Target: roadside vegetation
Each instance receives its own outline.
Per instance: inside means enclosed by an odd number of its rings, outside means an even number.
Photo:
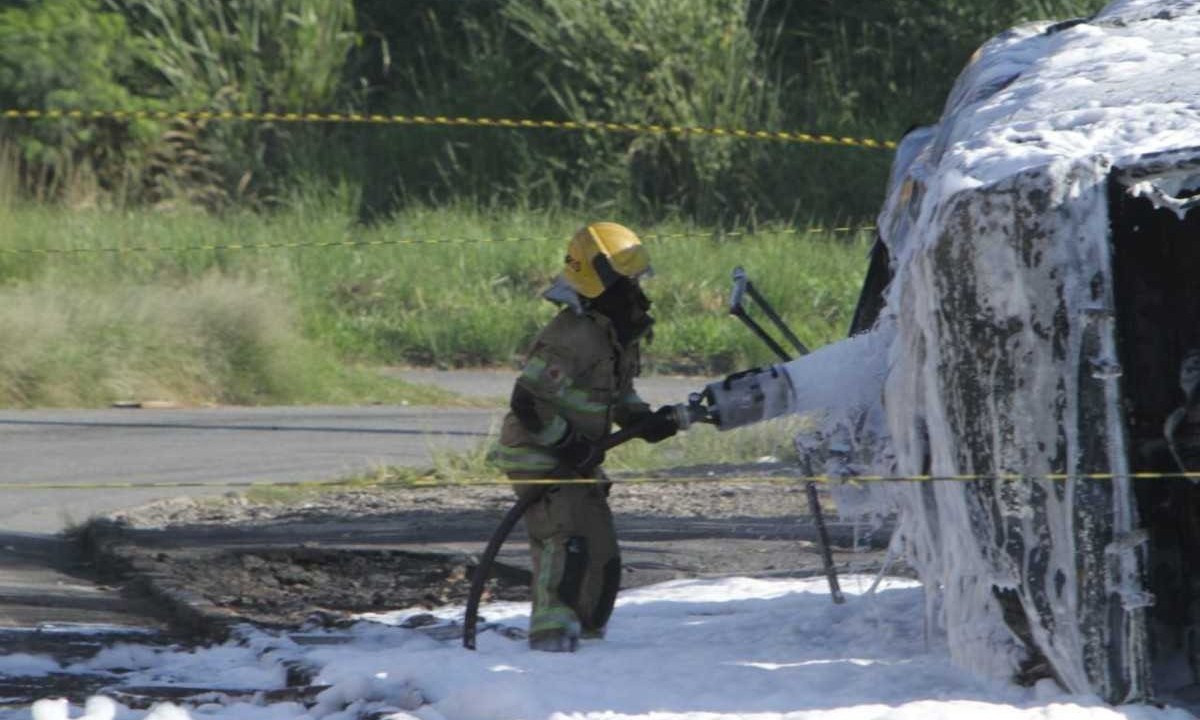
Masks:
[[[794,438],[810,421],[803,417],[788,417],[725,432],[718,432],[710,426],[696,427],[665,442],[653,445],[634,440],[608,453],[605,468],[616,482],[660,481],[677,482],[762,476],[783,467],[794,469],[796,454]],[[288,504],[329,493],[405,491],[414,487],[436,485],[509,484],[508,480],[487,462],[487,453],[496,439],[492,436],[467,451],[434,450],[432,465],[422,468],[382,466],[371,472],[325,481],[253,487],[238,495],[251,503]],[[228,498],[210,500],[214,503],[230,502]]]
[[[864,267],[870,232],[807,234],[806,227],[869,226],[881,200],[890,152],[686,135],[110,118],[0,120],[0,406],[89,405],[154,396],[192,403],[425,401],[433,397],[369,370],[381,364],[510,365],[554,309],[537,297],[556,271],[564,240],[585,219],[613,219],[635,227],[651,246],[658,277],[648,285],[660,323],[646,357],[648,370],[713,374],[773,360],[725,311],[730,270],[740,264],[811,347],[844,335]],[[936,117],[954,77],[981,41],[1020,20],[1084,16],[1105,4],[1100,0],[980,0],[804,2],[797,0],[411,0],[261,0],[48,0],[0,4],[0,109],[350,112],[524,118],[802,131],[887,140]],[[348,242],[359,247],[289,248],[288,244]],[[163,248],[115,253],[111,248]]]
[[[755,466],[766,468],[795,461],[797,457],[794,440],[800,431],[812,425],[811,417],[791,416],[723,432],[706,425],[696,426],[662,443],[651,444],[635,440],[618,447],[606,454],[605,470],[616,477],[634,479],[665,470],[694,469],[696,474],[681,479],[704,480],[707,470],[725,465],[750,471]],[[487,461],[487,453],[496,438],[489,438],[467,452],[442,451],[433,453],[432,468],[414,475],[411,470],[388,468],[381,470],[403,482],[427,481],[461,483],[503,479]],[[725,466],[721,472],[727,476],[738,471]]]
[[[799,131],[885,140],[898,138],[909,126],[935,121],[954,78],[983,40],[1021,21],[1086,16],[1106,4],[1103,0],[923,0],[814,2],[810,0],[410,0],[265,0],[45,0],[35,3],[0,3],[0,105],[6,108],[60,109],[339,112],[521,118]],[[412,127],[137,119],[5,120],[0,125],[19,153],[23,192],[42,199],[64,198],[75,180],[89,180],[103,201],[125,205],[278,208],[305,184],[352,188],[358,218],[374,221],[408,205],[453,202],[600,212],[645,225],[673,216],[722,227],[770,220],[786,222],[869,220],[877,210],[891,157],[879,150],[743,141],[710,137],[447,127]]]
[[[361,404],[365,403],[471,405],[479,404],[438,389],[380,376],[375,370],[344,363],[319,343],[302,336],[294,311],[269,286],[215,274],[174,283],[131,284],[105,289],[76,282],[66,273],[52,273],[35,281],[0,288],[0,343],[6,349],[0,359],[0,407],[89,407],[125,401],[167,401],[183,405],[222,404]]]
[[[249,212],[217,217],[201,213],[114,212],[96,209],[67,212],[21,203],[0,205],[0,342],[8,349],[0,359],[0,402],[12,406],[98,404],[133,397],[222,403],[424,401],[413,389],[356,368],[408,363],[454,366],[512,365],[555,308],[538,297],[557,271],[562,243],[578,221],[563,214],[457,209],[413,209],[365,229],[334,207],[311,205],[266,216]],[[844,334],[857,292],[867,245],[864,238],[806,236],[784,229],[723,236],[678,221],[643,231],[653,250],[657,276],[647,283],[661,321],[646,354],[647,371],[717,373],[772,360],[759,341],[727,313],[731,267],[741,264],[805,341],[817,347]],[[271,247],[293,243],[340,243],[363,242],[363,247]],[[454,242],[371,245],[378,242],[443,240]],[[242,245],[246,249],[212,250],[215,245]]]

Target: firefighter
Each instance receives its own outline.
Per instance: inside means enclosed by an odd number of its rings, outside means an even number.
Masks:
[[[572,653],[580,638],[602,638],[620,584],[621,566],[612,515],[607,500],[609,489],[601,469],[605,453],[594,443],[617,426],[639,425],[638,437],[656,443],[675,434],[679,427],[669,406],[653,411],[635,392],[632,381],[639,373],[640,342],[651,338],[650,301],[643,292],[639,280],[652,272],[647,251],[634,232],[617,223],[597,222],[583,227],[570,239],[562,272],[544,296],[562,309],[536,337],[515,385],[492,461],[513,480],[595,479],[599,482],[564,484],[514,484],[517,494],[545,492],[524,515],[532,550],[533,598],[529,637],[531,649]]]

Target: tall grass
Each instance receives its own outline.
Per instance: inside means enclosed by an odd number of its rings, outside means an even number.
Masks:
[[[745,0],[711,0],[702,3],[673,0],[625,0],[600,4],[586,0],[510,0],[502,10],[518,34],[550,60],[535,76],[543,92],[554,101],[556,115],[580,122],[595,120],[692,127],[779,127],[783,117],[779,86],[768,76],[764,60],[774,51],[769,42],[759,43],[772,34],[759,27],[756,18],[747,18]],[[754,211],[765,198],[755,194],[754,171],[771,150],[724,140],[647,135],[632,139],[609,135],[587,135],[580,142],[576,172],[588,180],[590,196],[617,198],[628,208],[644,202],[650,209],[677,208],[691,217],[710,219]]]
[[[1059,20],[1088,16],[1108,4],[1108,0],[1015,0],[1001,4],[970,0],[904,0],[882,3],[871,0],[844,0],[834,3],[800,0],[758,0],[766,16],[784,30],[775,41],[778,62],[791,70],[786,75],[788,113],[800,123],[822,125],[836,131],[853,130],[866,134],[895,137],[911,124],[936,121],[952,82],[977,47],[993,35],[1013,25],[1036,20]]]
[[[19,199],[20,187],[19,152],[15,146],[0,137],[0,210],[7,210]]]
[[[81,287],[56,271],[34,282],[0,289],[0,341],[6,349],[0,362],[3,405],[29,406],[96,405],[119,399],[164,399],[251,404],[265,400],[301,401],[311,396],[308,390],[327,362],[289,326],[287,305],[250,284],[216,276],[200,279],[180,287],[126,285],[107,289]]]
[[[129,19],[145,50],[147,81],[180,108],[245,111],[289,110],[294,112],[327,111],[346,95],[342,77],[346,56],[355,43],[353,0],[266,0],[251,2],[228,2],[224,0],[107,0],[108,4]],[[278,202],[280,187],[288,185],[288,176],[305,166],[295,159],[312,153],[322,134],[317,128],[278,126],[272,123],[188,123],[173,130],[174,137],[184,136],[192,153],[206,156],[202,176],[190,180],[210,184],[233,200],[262,206]],[[189,178],[175,177],[175,183],[186,185]]]
[[[523,353],[535,333],[556,310],[539,296],[560,269],[562,245],[581,221],[573,214],[455,208],[451,209],[409,208],[382,225],[352,233],[353,238],[367,243],[403,239],[473,241],[428,244],[381,246],[362,251],[305,251],[294,255],[311,334],[330,338],[345,355],[381,362],[407,362],[448,366],[510,364]],[[646,284],[659,322],[645,358],[648,370],[714,372],[772,359],[759,343],[726,312],[731,269],[741,264],[806,341],[818,345],[844,335],[865,266],[865,239],[802,236],[781,227],[732,237],[681,221],[638,227],[650,249],[657,274]]]
[[[809,0],[479,0],[453,3],[419,0],[398,5],[377,0],[359,4],[361,28],[370,39],[356,56],[370,92],[372,110],[412,113],[485,114],[628,122],[803,130],[881,139],[896,139],[911,125],[936,121],[950,86],[973,51],[990,36],[1024,20],[1082,17],[1102,7],[1106,0],[1023,0],[998,4],[974,0],[813,2]],[[870,218],[881,201],[890,155],[871,150],[741,142],[727,139],[423,129],[409,133],[356,133],[374,163],[365,167],[364,193],[372,218],[409,203],[457,199],[606,211],[647,223],[681,215],[706,224],[818,218],[825,222]]]
[[[165,399],[185,403],[271,403],[458,402],[447,393],[384,378],[344,361],[323,337],[306,335],[300,306],[292,300],[295,277],[285,257],[170,249],[273,237],[266,219],[245,213],[222,220],[201,214],[123,213],[94,208],[74,211],[26,203],[2,191],[7,183],[0,152],[0,348],[0,406],[92,406],[123,400]],[[166,251],[70,253],[28,251],[131,247],[162,244]]]
[[[341,366],[333,356],[299,334],[288,304],[267,286],[214,274],[177,285],[129,285],[112,288],[79,287],[67,274],[56,271],[34,282],[0,288],[0,342],[6,350],[0,358],[0,406],[94,406],[121,400],[170,400],[187,404],[208,403],[237,404],[292,403],[423,402],[448,400],[441,394],[383,380],[365,372]]]
[[[498,117],[553,117],[554,107],[531,79],[547,60],[521,40],[500,12],[504,3],[493,0],[465,0],[449,3],[436,0],[357,0],[356,13],[361,41],[352,54],[346,73],[354,81],[356,103],[367,113],[486,115]],[[406,130],[334,129],[328,146],[337,152],[316,162],[329,175],[350,178],[361,190],[360,219],[375,221],[405,205],[463,201],[487,204],[561,206],[570,200],[577,184],[566,181],[563,158],[575,153],[575,139],[561,133],[496,131],[487,129],[422,127]]]
[[[332,201],[265,216],[246,212],[218,218],[200,213],[115,212],[98,209],[70,212],[19,203],[0,205],[0,283],[8,309],[9,347],[28,346],[27,361],[8,354],[12,376],[26,377],[37,363],[71,375],[45,358],[62,357],[100,367],[140,367],[139,352],[162,356],[176,378],[199,378],[182,356],[208,357],[210,382],[199,379],[177,382],[181,395],[239,401],[296,400],[331,392],[330,387],[307,394],[295,388],[323,384],[302,372],[311,365],[328,370],[330,359],[369,364],[510,365],[556,309],[538,296],[559,270],[563,243],[581,220],[570,214],[477,208],[410,208],[384,224],[364,229]],[[865,263],[866,240],[799,235],[782,227],[733,236],[678,221],[639,228],[651,250],[658,275],[646,285],[660,323],[645,358],[648,370],[714,373],[774,360],[755,338],[726,313],[731,268],[741,264],[808,344],[819,345],[844,335]],[[9,402],[62,402],[57,394],[11,393]],[[336,243],[348,240],[364,243],[364,247],[280,248],[293,242]],[[95,382],[101,369],[75,373],[113,396],[112,382]],[[444,243],[385,244],[396,240],[450,240]],[[44,339],[28,327],[60,328]],[[106,248],[162,248],[121,252],[94,252]],[[77,356],[60,349],[74,344],[87,350]],[[251,249],[210,249],[234,243]],[[230,388],[228,396],[215,394],[217,385]]]

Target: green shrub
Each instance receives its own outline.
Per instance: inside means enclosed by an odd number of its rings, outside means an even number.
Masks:
[[[25,6],[0,8],[0,103],[2,107],[40,110],[105,109],[139,110],[154,106],[141,87],[139,64],[145,57],[146,47],[130,31],[122,15],[105,10],[101,0],[46,0]],[[67,190],[80,188],[122,193],[135,180],[130,177],[158,133],[158,124],[151,121],[87,120],[60,119],[29,121],[9,121],[0,126],[0,139],[14,144],[19,154],[18,181],[24,191],[42,199],[57,199]],[[90,200],[77,195],[70,199],[78,203]]]
[[[807,0],[266,0],[48,0],[0,11],[0,100],[41,106],[321,111],[539,118],[796,130],[885,139],[937,117],[948,89],[969,55],[990,35],[1022,20],[1084,15],[1101,7],[1104,0],[1023,0],[1000,4],[974,0],[814,3]],[[124,193],[139,201],[225,208],[235,203],[261,208],[291,201],[297,188],[352,188],[360,219],[380,220],[406,205],[463,201],[484,206],[563,208],[651,223],[677,216],[728,227],[774,220],[830,223],[871,218],[881,199],[891,154],[877,150],[694,137],[460,127],[338,126],[227,122],[144,123],[3,123],[54,179],[70,175],[55,164],[66,158],[104,159],[95,185],[112,194],[128,164],[140,178]]]
[[[516,29],[546,60],[536,78],[557,107],[557,115],[579,122],[598,121],[693,127],[749,128],[780,127],[782,116],[778,87],[767,74],[764,60],[773,50],[755,39],[767,36],[746,13],[745,0],[609,0],[510,0],[503,10]],[[690,216],[708,219],[753,212],[759,198],[753,172],[771,150],[732,140],[655,135],[630,136],[585,134],[572,163],[575,174],[589,183],[589,198],[625,198],[624,206],[643,202],[654,208],[680,208]]]
[[[186,110],[322,112],[332,110],[347,94],[342,82],[346,56],[355,43],[353,0],[257,0],[248,3],[223,0],[108,0],[129,17],[145,48],[155,87],[161,87],[170,106]],[[305,156],[323,135],[320,128],[262,123],[214,122],[179,122],[169,161],[203,156],[169,179],[186,191],[191,183],[207,184],[207,205],[223,205],[226,197],[263,206],[276,203],[284,178],[298,169],[292,158]]]

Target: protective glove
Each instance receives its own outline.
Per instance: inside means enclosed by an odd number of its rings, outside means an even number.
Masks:
[[[555,448],[555,455],[564,466],[572,468],[584,477],[590,476],[596,468],[604,462],[605,452],[585,437],[572,433]]]
[[[657,443],[675,435],[679,429],[678,421],[673,408],[669,406],[663,406],[645,418],[639,425],[638,435],[648,443]]]

